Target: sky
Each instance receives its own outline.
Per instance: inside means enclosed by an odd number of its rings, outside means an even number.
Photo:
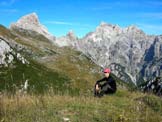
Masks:
[[[79,37],[83,37],[89,32],[94,31],[97,26],[102,22],[106,22],[106,23],[118,25],[124,28],[131,25],[136,25],[146,33],[151,34],[157,35],[162,34],[162,0],[0,0],[0,24],[1,24],[7,27],[12,23],[17,21],[20,17],[33,12],[36,12],[39,17],[41,23],[47,27],[50,33],[58,37],[65,35],[71,30]]]

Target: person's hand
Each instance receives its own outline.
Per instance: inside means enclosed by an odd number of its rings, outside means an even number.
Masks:
[[[96,91],[99,91],[99,87],[97,83],[96,87]]]

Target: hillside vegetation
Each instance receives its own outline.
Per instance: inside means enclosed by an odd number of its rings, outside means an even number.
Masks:
[[[93,96],[93,88],[96,81],[102,77],[102,68],[97,65],[82,53],[70,47],[66,47],[60,48],[54,45],[47,39],[38,33],[22,30],[9,30],[2,26],[0,26],[0,34],[10,45],[15,52],[20,54],[30,63],[24,64],[15,57],[12,63],[7,67],[0,66],[0,122],[62,122],[66,121],[73,122],[162,122],[162,102],[161,98],[151,95],[141,93],[135,90],[135,86],[122,81],[113,74],[112,75],[116,80],[118,89],[116,94],[102,97],[103,98],[97,98]],[[24,89],[26,81],[28,83],[27,88]],[[17,46],[22,46],[23,48],[18,49]]]
[[[96,98],[91,95],[87,96],[81,95],[82,96],[60,95],[49,94],[37,96],[33,95],[26,95],[22,96],[18,94],[15,96],[10,97],[6,97],[6,95],[2,95],[0,101],[1,108],[0,109],[0,114],[1,122],[39,122],[62,122],[66,121],[75,122],[128,122],[162,122],[162,100],[159,98],[152,95],[146,95],[141,93],[135,92],[132,93],[128,91],[124,90],[120,90],[114,95],[109,96],[105,96],[102,98]]]

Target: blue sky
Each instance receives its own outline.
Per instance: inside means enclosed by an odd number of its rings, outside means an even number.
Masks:
[[[77,36],[82,37],[87,33],[95,30],[96,26],[98,26],[102,21],[113,24],[116,24],[122,27],[125,27],[131,25],[136,25],[148,34],[162,34],[162,0],[0,0],[0,24],[1,24],[7,27],[13,22],[15,22],[22,16],[33,12],[37,13],[42,24],[44,24],[53,35],[58,36],[66,35],[69,30],[73,30]]]

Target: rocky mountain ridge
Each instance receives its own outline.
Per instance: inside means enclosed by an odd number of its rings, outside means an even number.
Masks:
[[[10,25],[10,30],[16,29],[21,31],[21,29],[25,30],[38,32],[46,37],[54,44],[60,47],[72,47],[80,51],[86,55],[98,65],[102,67],[109,67],[112,69],[113,73],[123,80],[127,82],[132,82],[137,84],[145,79],[146,80],[154,76],[160,76],[162,71],[161,70],[161,63],[162,41],[161,43],[162,38],[161,36],[147,35],[142,30],[137,27],[133,25],[125,28],[121,28],[120,26],[116,25],[108,24],[104,22],[97,26],[95,31],[89,33],[84,37],[79,40],[71,30],[66,36],[57,38],[51,35],[44,26],[40,24],[38,17],[36,13],[32,13],[23,17],[16,23]]]

